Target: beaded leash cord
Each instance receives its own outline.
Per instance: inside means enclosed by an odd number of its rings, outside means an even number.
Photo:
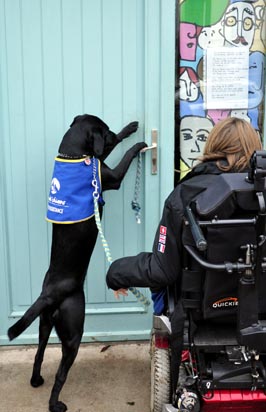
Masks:
[[[104,236],[102,228],[99,210],[98,205],[98,201],[99,195],[97,182],[96,177],[96,168],[95,159],[93,156],[93,175],[92,186],[94,187],[93,198],[94,202],[94,206],[95,220],[102,243],[106,257],[107,260],[111,266],[111,264],[113,260],[112,259],[111,253],[107,242]],[[137,289],[134,287],[128,287],[129,291],[135,296],[138,301],[146,307],[150,305],[150,301]]]

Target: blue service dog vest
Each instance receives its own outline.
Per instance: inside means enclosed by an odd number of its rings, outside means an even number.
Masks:
[[[95,160],[96,172],[96,177],[99,195],[101,192],[100,169],[100,161],[97,159],[93,159],[89,158],[75,160],[56,158],[54,168],[48,200],[47,217],[48,221],[56,223],[74,223],[86,220],[90,218],[94,215],[94,210],[93,193],[95,189],[92,185],[92,182],[95,177],[93,174],[93,163]]]

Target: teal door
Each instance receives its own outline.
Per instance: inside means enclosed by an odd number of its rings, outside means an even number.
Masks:
[[[0,168],[0,344],[8,344],[6,329],[15,322],[39,295],[43,278],[48,266],[51,243],[51,225],[45,221],[46,205],[54,159],[61,139],[76,114],[89,113],[101,117],[113,131],[118,131],[130,121],[138,120],[140,125],[137,133],[119,145],[106,161],[111,168],[133,143],[144,140],[150,145],[152,129],[158,132],[157,174],[151,174],[152,153],[142,154],[143,161],[140,198],[142,209],[142,223],[138,225],[131,207],[135,184],[136,162],[133,163],[119,191],[107,192],[104,197],[106,202],[102,225],[111,250],[113,259],[151,249],[154,235],[165,197],[173,187],[174,117],[174,88],[175,0],[39,0],[0,0],[0,133],[1,137]],[[86,298],[86,315],[84,341],[106,340],[141,339],[148,338],[151,326],[152,307],[147,311],[131,296],[118,302],[105,285],[105,276],[108,266],[99,240],[88,273],[85,286]],[[36,343],[38,334],[37,321],[14,343]],[[149,297],[149,291],[142,291]]]

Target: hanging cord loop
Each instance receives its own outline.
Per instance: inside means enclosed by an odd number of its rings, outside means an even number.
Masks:
[[[93,196],[94,206],[95,220],[102,243],[106,257],[106,258],[110,265],[111,265],[112,261],[112,258],[110,250],[107,242],[104,236],[102,228],[100,215],[98,205],[99,192],[98,191],[98,186],[96,178],[96,164],[94,156],[93,158],[93,177],[92,184],[94,188]],[[134,295],[137,300],[146,307],[150,305],[150,301],[137,289],[134,287],[129,287],[130,292]]]
[[[141,181],[142,165],[142,155],[140,151],[138,154],[137,168],[136,171],[136,176],[134,194],[131,204],[132,209],[135,211],[136,222],[139,224],[141,223],[141,211],[140,213],[141,208],[139,198],[140,200],[140,185]]]

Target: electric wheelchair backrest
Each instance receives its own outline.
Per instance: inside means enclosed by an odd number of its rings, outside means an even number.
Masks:
[[[238,412],[242,410],[264,412],[266,408],[266,232],[266,151],[254,152],[251,162],[251,169],[249,173],[226,173],[215,175],[196,176],[182,183],[184,190],[181,194],[185,212],[182,234],[183,251],[182,256],[182,284],[180,295],[180,284],[168,288],[166,313],[170,319],[171,327],[168,332],[172,405],[166,402],[163,396],[158,408],[154,407],[154,412],[190,411],[197,412],[212,412],[216,410]],[[164,315],[154,317],[155,350],[162,350],[164,341],[160,340],[166,330],[161,323],[167,324]],[[162,377],[161,382],[167,381],[168,375],[161,373]],[[157,374],[165,369],[165,364],[163,368],[156,368]],[[161,394],[159,383],[155,388]],[[191,407],[187,408],[189,401]]]
[[[226,173],[213,176],[212,182],[205,191],[201,192],[186,208],[183,235],[184,254],[182,283],[183,297],[183,305],[193,313],[194,322],[233,324],[237,324],[237,342],[242,345],[248,345],[254,349],[266,349],[266,271],[265,218],[266,220],[265,199],[266,190],[265,186],[266,164],[265,151],[254,153],[252,167],[248,177],[247,173]]]

